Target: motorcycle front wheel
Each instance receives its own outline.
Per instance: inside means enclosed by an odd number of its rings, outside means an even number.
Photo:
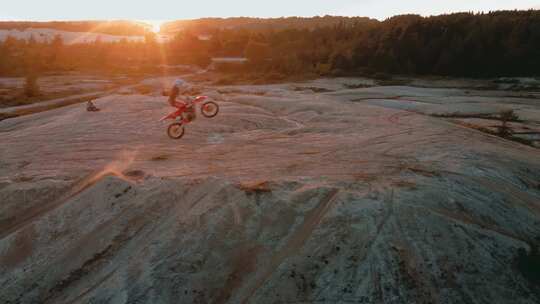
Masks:
[[[219,110],[219,106],[215,102],[209,101],[202,104],[201,109],[201,111],[202,115],[208,118],[210,118],[214,117],[218,114]]]
[[[167,132],[168,136],[172,139],[179,139],[183,137],[185,131],[183,126],[182,123],[172,123],[172,124],[168,126]]]

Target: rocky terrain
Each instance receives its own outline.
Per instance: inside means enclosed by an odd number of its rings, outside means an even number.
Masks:
[[[155,87],[155,92],[144,96],[135,92],[105,96],[94,102],[102,111],[89,114],[81,104],[0,121],[0,303],[539,303],[540,297],[538,247],[540,243],[540,151],[537,144],[540,131],[540,106],[537,93],[458,87],[444,88],[362,85],[356,79],[337,79],[288,84],[251,86],[204,86],[202,91],[220,104],[220,115],[210,120],[201,116],[186,128],[186,136],[176,141],[168,138],[159,119],[171,110],[159,93],[167,79],[147,80],[144,84]],[[502,132],[501,112],[513,113]]]

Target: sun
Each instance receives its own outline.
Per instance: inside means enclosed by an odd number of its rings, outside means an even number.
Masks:
[[[161,29],[161,25],[165,22],[162,20],[145,20],[143,21],[151,26],[151,31],[157,34],[158,33],[159,33]]]

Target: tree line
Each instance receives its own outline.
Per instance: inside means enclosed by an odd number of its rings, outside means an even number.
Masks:
[[[319,27],[333,26],[342,23],[350,24],[373,23],[377,23],[377,19],[372,19],[365,17],[354,17],[332,16],[301,17],[264,18],[237,17],[227,18],[205,18],[190,20],[180,20],[163,23],[161,27],[161,33],[166,34],[173,34],[179,31],[186,30],[200,34],[208,34],[218,29],[230,29],[237,30],[242,29],[254,31],[274,30],[278,30],[290,28],[303,29],[313,29]]]
[[[187,27],[168,42],[157,43],[155,35],[147,32],[145,42],[129,42],[125,40],[111,43],[97,41],[93,43],[66,45],[59,36],[49,42],[25,41],[9,38],[0,44],[0,75],[22,74],[29,70],[49,71],[64,70],[103,70],[108,71],[143,70],[164,64],[197,64],[204,67],[210,63],[212,57],[233,56],[246,57],[250,60],[242,67],[234,66],[229,70],[245,73],[277,73],[287,75],[317,74],[322,75],[372,75],[378,73],[413,75],[436,75],[478,77],[521,76],[538,76],[540,69],[540,11],[531,10],[527,11],[501,11],[486,13],[460,13],[428,17],[413,15],[402,15],[380,21],[364,18],[346,18],[332,17],[331,24],[314,25],[309,27],[291,26],[282,28],[266,27],[224,27],[209,23],[199,22],[208,38],[200,39],[201,29],[194,26]]]

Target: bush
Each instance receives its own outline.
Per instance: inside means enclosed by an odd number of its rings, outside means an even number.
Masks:
[[[287,77],[288,76],[284,74],[279,72],[271,72],[266,74],[262,77],[266,80],[271,81],[278,81],[285,80]]]
[[[493,83],[500,84],[518,84],[520,83],[519,79],[509,78],[500,78],[493,80]]]
[[[518,253],[516,258],[517,266],[520,271],[524,276],[526,278],[531,282],[536,284],[540,284],[540,253],[537,247],[532,247],[529,253],[523,248],[518,249]]]
[[[392,80],[392,76],[388,74],[379,72],[373,75],[373,78],[377,80],[384,80],[382,81]]]
[[[216,80],[213,84],[216,85],[232,85],[238,82],[238,77],[236,77],[233,75],[226,75]]]
[[[330,73],[331,76],[338,77],[343,77],[348,76],[348,73],[345,71],[341,69],[335,68],[337,69],[333,69]]]
[[[40,92],[39,86],[37,82],[37,77],[34,73],[30,73],[25,77],[24,93],[26,97],[34,97],[39,95],[39,90]]]
[[[499,113],[500,119],[503,123],[505,123],[509,121],[518,121],[519,119],[518,115],[513,111],[515,110],[504,110]]]
[[[502,125],[498,127],[498,135],[502,137],[506,137],[511,135],[512,131],[510,127],[508,127],[507,122],[510,121],[518,121],[519,119],[518,115],[512,110],[504,110],[499,113],[499,117],[502,123]]]
[[[256,64],[260,64],[265,62],[270,56],[270,48],[268,44],[263,43],[259,43],[252,41],[250,41],[246,46],[245,51],[245,55],[249,60],[251,63]]]
[[[316,73],[317,73],[322,76],[329,75],[331,71],[332,67],[331,64],[319,63],[318,63],[315,68]]]
[[[141,84],[143,85],[139,85],[134,88],[137,93],[143,95],[148,95],[154,92],[155,90],[156,89],[152,86],[148,85]]]
[[[357,84],[343,84],[344,87],[348,89],[353,89],[366,88],[371,87],[373,86],[363,83],[359,83]]]

